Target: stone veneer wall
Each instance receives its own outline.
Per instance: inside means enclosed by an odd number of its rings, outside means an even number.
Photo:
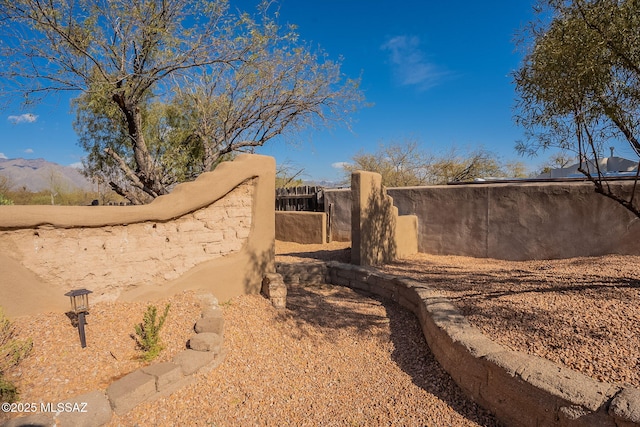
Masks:
[[[238,252],[247,241],[251,225],[251,209],[254,183],[251,178],[213,204],[167,222],[149,221],[138,223],[89,228],[83,227],[65,229],[43,226],[33,229],[21,229],[9,231],[0,231],[0,241],[3,247],[11,247],[24,266],[52,284],[62,286],[73,283],[75,287],[91,289],[99,299],[111,299],[117,297],[122,289],[133,283],[146,282],[164,282],[175,279],[202,262]]]
[[[259,292],[263,276],[273,270],[273,240],[275,235],[273,207],[274,193],[274,162],[272,158],[254,155],[241,155],[234,161],[221,164],[215,171],[203,174],[195,181],[177,186],[171,194],[158,198],[148,205],[120,207],[105,206],[77,207],[35,206],[0,206],[0,264],[4,277],[0,283],[0,303],[11,316],[47,309],[67,308],[68,302],[63,293],[71,289],[86,288],[93,291],[91,301],[126,299],[150,299],[185,289],[206,289],[222,300],[247,292]],[[31,294],[36,299],[33,308],[17,295],[16,288]],[[36,301],[44,298],[56,301]]]

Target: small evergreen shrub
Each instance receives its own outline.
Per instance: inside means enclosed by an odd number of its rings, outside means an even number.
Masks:
[[[0,205],[12,205],[14,204],[12,200],[6,197],[2,194],[0,194]]]
[[[15,339],[15,327],[6,317],[0,306],[0,402],[13,402],[18,399],[19,394],[17,388],[9,381],[4,376],[7,370],[18,365],[20,361],[28,355],[32,348],[32,341],[28,340],[24,341]]]
[[[170,304],[167,304],[162,315],[158,319],[157,307],[150,305],[148,306],[143,318],[143,322],[135,326],[136,340],[139,349],[145,353],[140,357],[146,361],[151,361],[157,357],[164,347],[160,340],[160,331],[164,324],[170,308]]]

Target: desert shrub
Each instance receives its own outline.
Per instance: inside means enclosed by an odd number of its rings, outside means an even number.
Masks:
[[[12,205],[14,204],[12,200],[6,197],[2,194],[0,194],[0,205]]]
[[[0,306],[0,401],[5,402],[12,402],[17,400],[19,394],[17,388],[9,381],[4,376],[8,369],[18,365],[21,360],[28,355],[32,348],[32,340],[17,340],[15,337],[15,327],[6,317]]]
[[[160,331],[164,324],[170,308],[170,304],[167,304],[162,315],[158,318],[157,307],[150,305],[148,306],[143,318],[143,322],[135,326],[135,330],[136,334],[135,338],[139,349],[144,352],[141,358],[146,361],[151,361],[157,357],[164,347],[160,340]]]

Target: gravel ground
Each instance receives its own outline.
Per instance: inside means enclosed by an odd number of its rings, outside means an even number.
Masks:
[[[495,425],[495,419],[467,399],[433,359],[414,316],[396,304],[344,288],[332,286],[307,286],[303,284],[289,288],[288,309],[277,312],[261,295],[243,296],[222,304],[226,322],[225,345],[229,352],[225,361],[217,370],[197,376],[197,381],[166,398],[139,406],[123,417],[114,416],[110,426],[203,425],[214,426],[259,425]],[[549,261],[511,262],[420,254],[386,267],[385,271],[422,280],[442,290],[476,326],[491,338],[511,348],[542,356],[604,381],[625,382],[640,387],[640,312],[636,309],[640,300],[640,257],[616,256]],[[87,327],[88,348],[80,349],[77,332],[65,314],[46,314],[21,318],[15,323],[19,336],[33,338],[34,352],[7,376],[20,388],[22,402],[54,402],[96,389],[104,389],[110,382],[143,365],[130,335],[144,313],[146,304],[117,303],[92,305]],[[187,292],[156,304],[160,309],[170,300],[171,310],[162,336],[166,346],[158,361],[169,360],[183,348],[201,311],[194,294]],[[349,261],[348,242],[325,245],[299,245],[276,242],[278,260],[303,262],[314,259]]]
[[[418,254],[383,269],[387,272],[411,277],[425,282],[443,291],[469,320],[493,340],[513,349],[539,356],[581,372],[599,381],[625,383],[640,388],[640,260],[638,256],[609,256],[560,260],[516,262],[449,256],[436,256]]]
[[[58,402],[97,389],[106,389],[109,383],[146,364],[138,358],[141,354],[136,347],[134,326],[142,321],[147,304],[141,303],[92,303],[85,328],[87,347],[81,349],[77,327],[73,326],[69,317],[62,313],[49,313],[18,318],[13,322],[19,339],[32,338],[33,350],[17,367],[7,373],[7,378],[17,386],[20,392],[20,402]],[[156,361],[167,361],[184,348],[186,342],[192,334],[195,321],[200,318],[201,308],[193,292],[187,292],[154,303],[160,313],[168,302],[172,305],[161,334],[165,348]]]
[[[418,254],[380,269],[389,273],[408,277],[425,282],[442,291],[474,325],[480,328],[491,339],[509,348],[545,358],[573,369],[600,381],[623,383],[640,388],[640,263],[640,257],[615,255],[554,260],[524,261],[517,262],[456,256],[439,256],[424,254]],[[275,247],[286,262],[310,260],[317,253],[322,259],[350,262],[349,244],[336,242],[326,245],[299,245],[281,242]]]
[[[414,316],[397,305],[371,298],[345,288],[325,285],[309,287],[300,286],[290,287],[287,310],[281,313],[274,309],[266,299],[255,295],[236,298],[223,305],[225,320],[225,345],[230,351],[221,367],[199,377],[197,383],[183,388],[167,398],[139,406],[122,417],[114,417],[110,426],[158,426],[162,425],[221,426],[341,426],[345,425],[448,426],[496,425],[493,418],[476,405],[467,400],[459,389],[439,366],[430,353]]]
[[[196,382],[154,402],[140,405],[122,417],[114,416],[109,426],[247,426],[386,425],[409,426],[496,426],[492,416],[467,399],[431,355],[415,317],[397,304],[337,286],[306,286],[302,284],[289,289],[288,308],[282,312],[275,309],[260,295],[241,296],[221,304],[225,319],[225,347],[230,351],[222,365],[209,373],[197,375]],[[88,348],[80,349],[76,330],[64,314],[49,314],[20,318],[16,325],[20,337],[31,337],[35,343],[33,353],[7,376],[19,386],[22,402],[56,402],[94,389],[105,389],[110,382],[142,366],[131,335],[135,324],[141,321],[146,305],[117,303],[92,305],[87,327]],[[158,361],[169,360],[183,348],[200,313],[200,307],[193,293],[187,292],[170,299],[171,311],[161,335],[166,346]],[[313,253],[319,258],[345,260],[345,244],[311,246],[281,259],[305,261]],[[169,300],[154,303],[161,309]],[[288,247],[279,245],[278,251],[286,251]]]

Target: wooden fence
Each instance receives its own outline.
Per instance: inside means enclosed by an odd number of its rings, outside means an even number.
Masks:
[[[315,186],[297,186],[299,187],[276,188],[276,210],[281,211],[299,211],[324,212],[324,202],[323,187]]]

